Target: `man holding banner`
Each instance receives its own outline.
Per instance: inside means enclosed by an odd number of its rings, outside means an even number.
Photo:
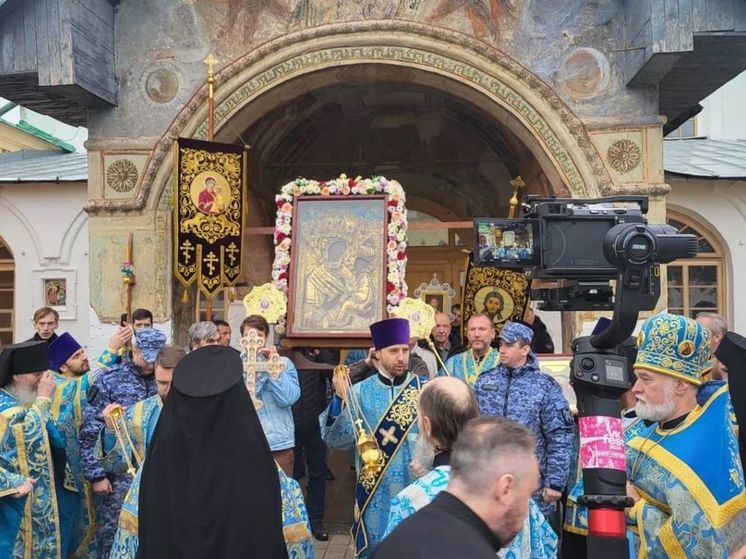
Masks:
[[[352,530],[357,557],[367,558],[382,539],[386,530],[391,499],[415,479],[409,465],[414,458],[417,435],[417,405],[420,389],[420,379],[406,369],[409,359],[409,322],[402,318],[392,318],[373,323],[370,328],[377,356],[378,374],[350,387],[346,378],[335,375],[334,384],[337,396],[341,398],[345,407],[334,420],[326,435],[327,445],[332,448],[348,449],[353,447],[360,434],[357,428],[362,427],[373,436],[382,455],[381,467],[374,473],[363,467],[361,456],[356,451],[356,468],[358,475],[355,499],[355,520]]]

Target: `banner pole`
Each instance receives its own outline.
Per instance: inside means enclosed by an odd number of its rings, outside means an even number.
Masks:
[[[212,142],[214,139],[214,88],[215,84],[214,73],[214,66],[218,61],[212,54],[208,54],[208,57],[203,61],[208,67],[208,76],[207,80],[208,90],[208,141]],[[209,321],[213,319],[212,314],[212,302],[213,298],[212,293],[206,296],[206,320]],[[221,287],[222,289],[222,280]]]

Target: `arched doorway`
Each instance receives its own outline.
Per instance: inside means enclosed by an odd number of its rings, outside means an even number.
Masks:
[[[215,101],[215,140],[251,145],[249,227],[272,227],[273,219],[272,195],[283,182],[301,175],[325,179],[345,171],[350,175],[384,174],[403,183],[412,200],[434,201],[466,221],[475,215],[505,215],[509,178],[520,173],[529,185],[529,191],[567,196],[593,197],[612,191],[612,181],[584,124],[547,83],[501,51],[459,33],[399,20],[329,25],[286,35],[267,43],[223,68],[216,77],[219,84]],[[142,186],[135,198],[124,201],[103,201],[88,205],[94,211],[106,211],[110,206],[118,211],[154,210],[170,207],[172,161],[170,155],[174,136],[206,138],[207,89],[200,89],[159,139],[144,171]],[[272,253],[270,238],[252,239],[244,261],[247,285],[269,281]],[[171,290],[172,316],[179,323],[180,290]],[[432,214],[427,207],[409,204],[408,208]],[[377,155],[364,151],[367,145],[377,145]],[[438,133],[437,120],[448,133]]]
[[[14,299],[15,265],[13,255],[10,249],[3,239],[0,237],[0,345],[5,345],[13,343],[14,337]]]

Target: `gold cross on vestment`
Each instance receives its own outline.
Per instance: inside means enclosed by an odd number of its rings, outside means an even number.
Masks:
[[[219,262],[219,259],[214,252],[210,251],[204,259],[208,267],[208,271],[210,276],[214,276],[216,270],[215,263]]]
[[[184,258],[185,264],[189,264],[191,257],[191,253],[195,251],[195,248],[187,238],[181,245],[180,249]]]
[[[246,351],[244,366],[244,370],[246,378],[246,386],[257,410],[262,408],[263,404],[256,394],[256,374],[259,372],[267,372],[273,380],[277,380],[282,372],[287,368],[280,355],[274,351],[268,360],[260,360],[260,355],[259,350],[265,347],[265,339],[264,335],[254,329],[249,329],[247,335],[241,339],[241,343]]]
[[[379,434],[383,437],[382,442],[384,446],[390,444],[388,443],[398,444],[399,440],[395,435],[395,428],[392,424],[387,431],[383,428],[379,429]]]

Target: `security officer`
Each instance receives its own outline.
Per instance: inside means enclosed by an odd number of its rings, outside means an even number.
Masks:
[[[132,480],[130,474],[107,474],[101,464],[102,455],[97,453],[96,442],[105,424],[101,412],[108,404],[115,403],[128,407],[157,393],[154,375],[154,363],[158,353],[166,343],[166,336],[160,331],[153,328],[145,328],[135,332],[132,361],[123,361],[98,377],[88,393],[88,400],[90,405],[86,407],[80,434],[80,446],[84,477],[91,482],[96,501],[96,536],[99,548],[99,557],[108,557],[117,527],[121,506]],[[105,454],[113,449],[103,449]]]
[[[496,368],[481,373],[474,386],[481,415],[508,417],[528,427],[536,437],[536,449],[542,483],[534,495],[534,499],[554,529],[559,534],[559,518],[557,503],[566,485],[573,447],[574,437],[573,421],[569,406],[557,381],[549,375],[541,372],[536,355],[531,350],[533,331],[521,323],[506,322],[499,337],[500,345],[500,363]]]

